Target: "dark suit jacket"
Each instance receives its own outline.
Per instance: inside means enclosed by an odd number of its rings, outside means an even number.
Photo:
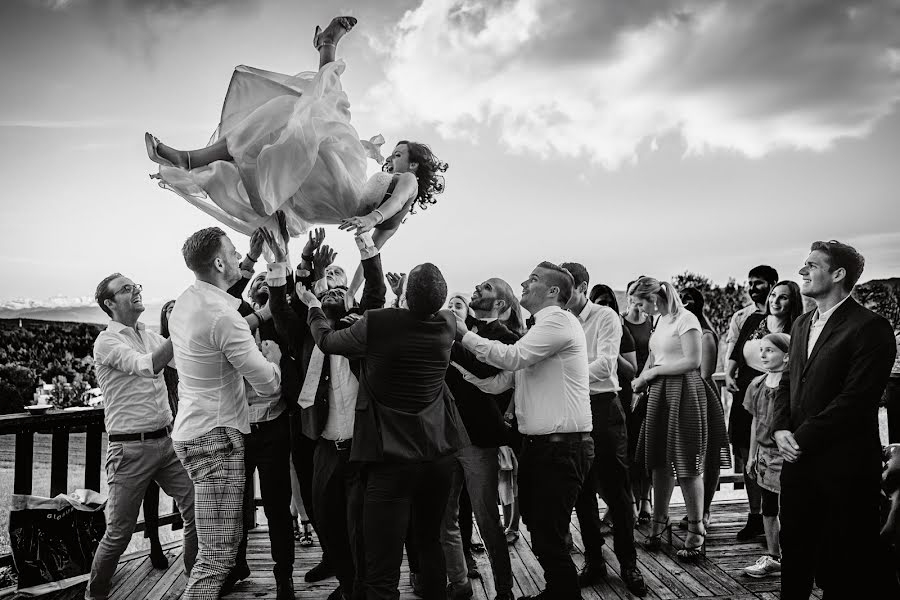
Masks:
[[[461,417],[473,445],[484,448],[496,447],[509,444],[509,431],[503,420],[503,414],[506,410],[512,397],[513,389],[499,394],[490,394],[467,382],[456,368],[451,366],[447,371],[446,380],[449,388],[452,393]],[[487,378],[495,375],[501,370],[480,361],[470,352],[457,342],[451,349],[451,359],[479,378]],[[497,319],[478,329],[478,335],[490,340],[496,340],[508,345],[516,344],[520,336],[510,330]]]
[[[798,465],[826,461],[830,471],[848,473],[873,465],[874,470],[879,470],[881,449],[877,416],[879,403],[889,377],[896,352],[892,329],[887,320],[861,306],[852,298],[848,298],[831,316],[824,327],[809,358],[807,350],[811,321],[815,311],[810,311],[796,320],[792,328],[789,361],[789,372],[784,374],[776,395],[773,430],[791,430],[802,452]]]
[[[275,327],[281,339],[285,340],[288,351],[295,361],[299,382],[297,393],[294,397],[295,403],[304,384],[312,352],[316,345],[307,322],[308,311],[306,306],[292,296],[288,301],[288,293],[293,294],[293,285],[270,287],[270,307],[272,311]],[[326,424],[328,413],[328,382],[330,378],[330,361],[325,350],[326,358],[319,379],[314,405],[300,411],[301,430],[306,437],[314,440],[319,437]],[[362,261],[365,284],[360,304],[350,310],[351,313],[364,314],[368,309],[380,308],[384,306],[386,294],[380,255]],[[308,288],[312,286],[312,274],[298,280]],[[351,361],[351,369],[358,378],[360,366],[358,361]],[[345,324],[339,323],[336,328],[345,328]]]
[[[335,332],[320,308],[311,308],[309,312],[308,322],[317,345],[325,352],[363,359],[357,402],[351,460],[369,462],[415,462],[428,461],[451,453],[468,444],[468,439],[444,379],[456,330],[455,316],[445,310],[430,316],[422,316],[408,310],[391,308],[367,311],[361,319],[348,328]]]

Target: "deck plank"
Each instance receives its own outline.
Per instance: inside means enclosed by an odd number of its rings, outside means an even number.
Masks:
[[[684,507],[672,507],[673,543],[670,548],[665,542],[661,552],[647,552],[640,544],[649,532],[649,526],[644,526],[635,530],[638,563],[649,589],[648,600],[700,599],[773,600],[779,596],[780,577],[754,579],[743,575],[743,568],[753,563],[765,550],[761,539],[748,542],[737,542],[735,536],[745,523],[747,511],[747,502],[713,503],[712,520],[707,541],[707,555],[696,563],[685,563],[677,559],[676,551],[683,546],[686,532],[677,528]],[[113,580],[112,600],[175,600],[181,596],[186,583],[180,543],[164,546],[170,565],[166,571],[152,568],[146,551],[124,557]],[[228,598],[232,600],[263,600],[275,598],[275,585],[267,531],[264,526],[251,531],[248,543],[247,558],[253,574],[238,585]],[[523,523],[517,543],[508,546],[514,581],[513,592],[516,597],[540,592],[545,583],[542,570],[534,554],[528,529]],[[294,574],[296,597],[301,600],[324,599],[337,587],[334,577],[311,585],[302,580],[305,572],[320,562],[322,555],[321,547],[317,544],[310,547],[297,547]],[[626,588],[620,576],[620,565],[613,551],[613,538],[609,533],[602,551],[609,568],[608,579],[581,591],[584,600],[637,600]],[[487,552],[474,554],[482,578],[473,580],[474,600],[492,600],[497,595]],[[573,540],[572,558],[579,569],[584,565],[584,548],[577,519],[573,514],[571,529]],[[405,557],[401,569],[400,600],[415,600],[409,581],[408,564]],[[475,525],[474,539],[482,541]],[[814,597],[821,598],[821,590],[815,589]]]

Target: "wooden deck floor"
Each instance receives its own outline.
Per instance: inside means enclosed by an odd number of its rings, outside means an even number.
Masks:
[[[714,503],[705,559],[695,564],[685,564],[676,558],[675,551],[683,545],[684,532],[675,529],[672,549],[666,548],[660,553],[649,553],[638,547],[638,562],[650,590],[646,598],[665,600],[679,598],[707,598],[741,600],[778,600],[779,578],[753,579],[743,575],[742,568],[752,563],[765,551],[762,540],[745,543],[735,542],[735,535],[746,521],[747,505],[743,503]],[[113,582],[112,600],[166,600],[179,598],[186,584],[179,542],[166,549],[170,562],[169,570],[155,570],[145,553],[129,556],[122,561]],[[227,599],[240,600],[275,598],[275,587],[267,533],[264,526],[251,533],[248,550],[248,561],[253,572],[252,576],[239,584]],[[544,587],[542,571],[531,549],[529,536],[525,528],[516,544],[509,548],[515,582],[514,591],[516,597],[536,593]],[[309,548],[298,547],[295,565],[295,586],[297,599],[325,598],[337,585],[335,578],[309,585],[303,581],[303,574],[321,559],[321,548],[316,545]],[[608,581],[582,591],[583,600],[615,600],[637,598],[628,592],[618,575],[619,566],[611,548],[612,540],[610,536],[603,552],[611,568]],[[475,555],[483,578],[474,582],[476,600],[493,600],[495,593],[487,554],[481,553]],[[575,547],[573,559],[579,568],[584,564],[583,547],[577,523],[573,516],[572,530]],[[402,600],[416,599],[409,585],[408,569],[405,560],[401,572],[400,591]],[[672,507],[673,523],[683,516],[683,508]],[[647,527],[642,533],[636,532],[636,540],[642,540]],[[815,590],[815,597],[821,597],[821,591]]]

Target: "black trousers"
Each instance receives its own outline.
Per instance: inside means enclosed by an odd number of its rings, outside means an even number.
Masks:
[[[312,481],[313,503],[318,521],[317,531],[323,552],[327,553],[345,597],[349,599],[361,596],[362,588],[361,582],[364,571],[364,553],[362,519],[363,490],[360,463],[349,463],[350,447],[339,449],[333,441],[319,438],[314,455]]]
[[[629,477],[628,444],[625,416],[616,392],[591,395],[591,404],[593,429],[591,433],[594,443],[594,459],[583,485],[575,507],[585,547],[585,558],[588,563],[603,562],[602,554],[603,540],[597,497],[598,492],[609,507],[613,520],[614,550],[622,569],[636,565],[636,554],[633,537],[634,520]]]
[[[782,558],[781,600],[809,599],[814,582],[823,590],[825,599],[857,598],[862,589],[879,590],[872,598],[896,598],[900,596],[892,570],[887,564],[887,555],[879,541],[880,518],[879,511],[879,480],[880,464],[878,460],[853,460],[851,468],[835,468],[834,461],[819,457],[801,457],[798,463],[784,463],[781,479],[780,513]]]
[[[291,511],[290,464],[291,436],[289,417],[286,412],[272,421],[251,425],[251,432],[245,439],[245,471],[246,477],[244,501],[245,510],[254,503],[252,481],[254,469],[259,471],[260,489],[264,510],[267,518],[272,557],[274,562],[273,570],[276,578],[291,577],[295,555]],[[246,564],[247,539],[249,522],[244,518],[244,529],[236,560],[237,565]]]
[[[896,443],[900,442],[900,377],[892,376],[888,382],[885,392],[888,424],[888,435],[889,443]]]
[[[418,576],[423,588],[423,600],[441,600],[445,599],[446,569],[440,539],[440,529],[449,494],[453,455],[433,461],[416,463],[371,463],[364,467],[365,492],[363,504],[363,516],[365,547],[365,599],[370,600],[393,600],[397,598],[404,543],[412,514],[413,525],[410,532],[415,540],[415,552],[418,556]]]
[[[533,551],[544,571],[547,594],[555,600],[580,600],[581,596],[577,578],[577,571],[567,548],[566,539],[570,524],[572,511],[594,458],[594,444],[592,439],[580,441],[551,442],[525,436],[519,458],[519,499],[521,515],[531,534]]]
[[[316,441],[310,439],[302,433],[299,411],[290,415],[291,433],[291,455],[294,468],[298,479],[301,497],[308,517],[313,526],[317,531],[317,525],[314,512],[312,489],[313,465]]]

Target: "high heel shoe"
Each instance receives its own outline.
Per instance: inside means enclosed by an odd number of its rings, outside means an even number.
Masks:
[[[640,505],[638,506],[639,512],[636,521],[637,525],[645,525],[651,522],[652,518],[650,513],[644,510],[640,510],[640,507],[645,501],[649,503],[651,498],[641,498]]]
[[[303,519],[302,523],[302,533],[298,543],[300,546],[307,547],[314,545],[314,541],[312,535],[313,530],[310,521],[304,520]]]
[[[700,545],[688,546],[686,541],[683,548],[677,551],[676,555],[681,560],[687,562],[693,562],[706,555],[706,533],[705,528],[699,528],[703,524],[702,520],[688,520],[688,533],[702,537]]]
[[[159,139],[148,132],[145,132],[145,144],[148,156],[152,161],[162,166],[174,167],[175,165],[170,161],[161,157],[158,152],[158,146],[160,143]]]
[[[672,528],[668,515],[663,522],[655,519],[651,519],[654,526],[658,524],[663,526],[659,532],[653,533],[651,528],[651,534],[648,535],[643,545],[646,550],[653,552],[659,551],[662,546],[662,536],[667,533],[667,540],[670,547],[672,544]]]
[[[317,50],[326,45],[335,46],[341,37],[352,29],[358,22],[355,17],[347,16],[335,17],[324,31],[318,26],[316,26],[313,43]],[[340,35],[335,35],[340,28],[344,30]]]

